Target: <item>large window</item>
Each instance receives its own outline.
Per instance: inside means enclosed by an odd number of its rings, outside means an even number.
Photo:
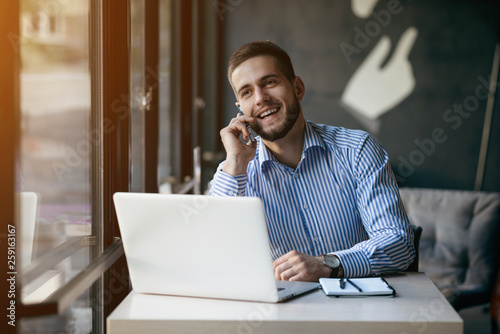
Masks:
[[[15,233],[15,263],[10,272],[2,271],[1,278],[14,293],[1,295],[2,307],[16,304],[13,312],[17,333],[105,333],[105,319],[131,290],[112,199],[116,191],[175,192],[200,191],[200,179],[193,178],[195,162],[200,167],[215,155],[214,136],[218,136],[220,114],[219,79],[222,75],[217,58],[221,24],[216,11],[204,0],[22,0],[18,2],[2,1],[0,5],[0,34],[9,38],[0,40],[2,50],[1,85],[0,144],[3,156],[0,166],[0,199],[5,220],[1,222],[0,240],[1,266],[8,267],[8,238]],[[194,149],[201,146],[205,152]]]
[[[17,174],[18,204],[20,208],[20,252],[18,262],[21,274],[34,263],[58,247],[70,248],[79,239],[84,244],[83,237],[91,237],[91,164],[94,141],[91,123],[91,87],[89,37],[89,0],[54,1],[22,0],[20,11],[20,65],[20,150]],[[65,284],[90,263],[90,248],[83,245],[70,251],[65,259],[49,264],[36,275],[22,276],[22,303],[39,303]],[[43,331],[46,327],[85,332],[91,330],[92,309],[88,294],[84,294],[68,311],[59,316],[42,319],[24,319],[22,325],[24,333]]]
[[[130,288],[112,202],[112,194],[117,191],[144,190],[145,177],[140,163],[128,157],[138,156],[135,152],[144,152],[144,131],[136,131],[133,106],[137,95],[130,83],[137,79],[130,60],[135,58],[137,52],[129,47],[132,37],[129,33],[135,15],[144,17],[146,9],[143,2],[142,13],[130,1],[49,0],[21,0],[18,9],[19,30],[14,39],[18,42],[13,58],[18,58],[17,69],[18,81],[14,80],[9,83],[17,85],[19,107],[11,125],[19,127],[15,166],[15,200],[18,214],[15,224],[17,228],[16,298],[17,306],[17,331],[21,333],[104,333],[105,318],[128,292]],[[136,49],[145,53],[145,40],[138,40]],[[132,136],[139,145],[129,146]],[[157,27],[157,20],[152,19],[152,25]],[[135,26],[145,25],[144,19]]]
[[[26,229],[34,239],[26,238],[26,251],[22,258],[24,266],[70,238],[76,236],[87,236],[91,234],[91,225],[90,166],[93,141],[90,125],[90,107],[91,103],[90,90],[88,28],[88,0],[68,1],[62,3],[54,2],[54,6],[43,8],[43,1],[23,0],[21,4],[21,71],[20,77],[21,105],[21,142],[18,174],[19,190],[24,193],[32,193],[35,198],[28,198],[22,211],[27,217],[24,223],[32,225]],[[76,263],[60,269],[69,277]],[[88,260],[79,262],[78,267],[86,266]],[[28,247],[30,243],[34,243],[31,252]],[[33,214],[27,210],[33,210]]]

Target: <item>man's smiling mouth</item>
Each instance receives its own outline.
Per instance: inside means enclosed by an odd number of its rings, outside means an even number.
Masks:
[[[260,114],[259,117],[260,118],[262,119],[277,112],[280,108],[279,107],[275,107],[275,108],[270,109]]]

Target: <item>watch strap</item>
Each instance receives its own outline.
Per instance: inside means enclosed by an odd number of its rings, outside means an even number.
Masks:
[[[338,277],[339,267],[333,268],[334,267],[330,267],[331,270],[329,278],[336,278]]]

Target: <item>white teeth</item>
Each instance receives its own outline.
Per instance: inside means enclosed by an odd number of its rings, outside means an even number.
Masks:
[[[271,114],[276,112],[278,108],[274,108],[272,109],[271,109],[265,112],[260,115],[260,118],[263,118]]]

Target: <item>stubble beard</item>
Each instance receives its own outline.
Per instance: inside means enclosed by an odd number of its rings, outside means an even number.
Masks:
[[[255,132],[264,140],[271,142],[281,139],[286,136],[295,124],[299,116],[300,112],[300,108],[298,100],[296,96],[294,96],[293,103],[289,106],[288,111],[282,125],[279,129],[272,131],[265,131],[260,125],[256,124],[252,127]]]

